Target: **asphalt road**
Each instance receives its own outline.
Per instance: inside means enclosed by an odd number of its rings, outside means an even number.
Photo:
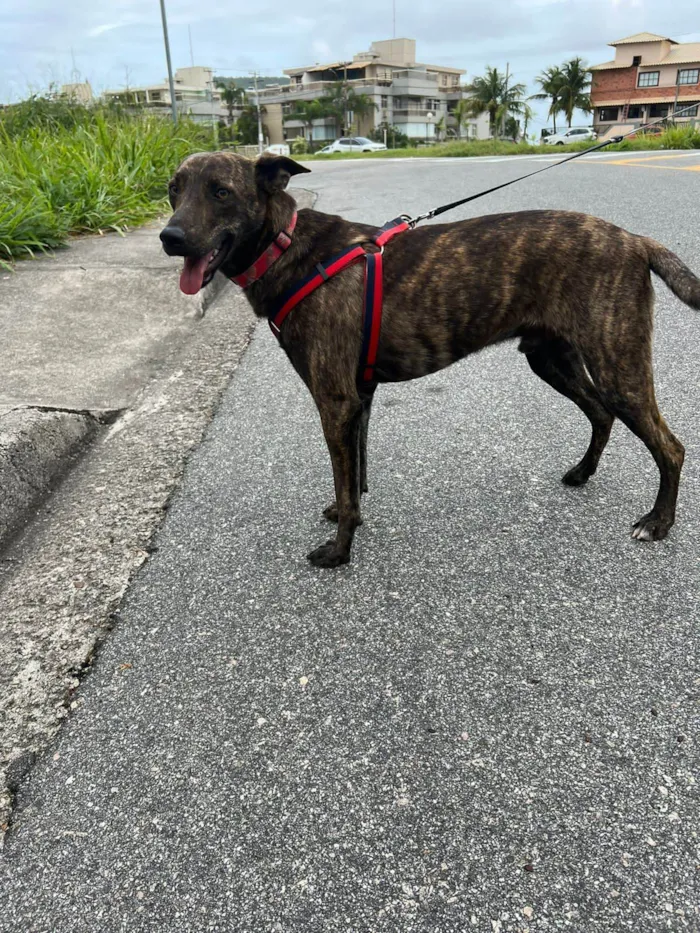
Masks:
[[[700,455],[699,414],[700,319],[659,284],[655,359],[660,408],[688,449],[677,524],[668,540],[652,546],[631,541],[628,528],[653,502],[659,473],[642,445],[617,423],[598,473],[584,490],[565,489],[558,479],[583,454],[589,426],[575,408],[534,377],[513,347],[499,347],[422,381],[379,389],[370,432],[370,487],[351,565],[332,572],[311,569],[304,555],[329,535],[320,513],[331,497],[331,472],[312,402],[264,325],[258,331],[156,540],[157,550],[127,596],[118,625],[80,691],[80,704],[53,749],[22,784],[0,868],[0,931],[29,933],[152,931],[484,933],[556,930],[651,933],[700,929],[700,877],[698,780]],[[470,205],[453,218],[509,209],[556,207],[589,211],[665,242],[700,272],[700,153],[641,156],[632,153],[574,163]],[[319,192],[318,208],[377,223],[466,195],[536,167],[531,160],[316,163],[303,184]]]

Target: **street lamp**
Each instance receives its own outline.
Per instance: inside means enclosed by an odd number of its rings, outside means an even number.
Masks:
[[[430,111],[428,111],[426,116],[427,120],[426,125],[426,144],[428,144],[429,136],[429,126],[433,119],[435,115]]]

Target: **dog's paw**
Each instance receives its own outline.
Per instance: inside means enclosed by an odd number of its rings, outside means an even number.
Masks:
[[[562,478],[563,483],[571,487],[579,487],[584,485],[593,474],[585,465],[579,464],[566,473]]]
[[[338,523],[338,510],[337,506],[335,502],[334,502],[326,508],[323,512],[323,517],[327,520],[334,523]]]
[[[640,541],[655,541],[664,539],[667,535],[673,523],[672,521],[660,517],[652,511],[643,517],[633,526],[632,535],[633,538]]]
[[[308,559],[314,566],[326,568],[332,568],[349,562],[350,558],[350,552],[341,550],[337,546],[335,540],[329,540],[326,544],[319,547],[307,555]]]

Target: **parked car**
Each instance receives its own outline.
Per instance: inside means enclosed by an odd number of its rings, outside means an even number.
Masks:
[[[290,146],[287,144],[271,144],[266,147],[265,151],[276,155],[283,156],[290,156]]]
[[[382,143],[374,142],[366,137],[354,137],[340,138],[334,141],[330,146],[326,147],[324,151],[335,152],[368,152],[385,150],[388,148]]]
[[[332,146],[333,145],[327,145],[316,152],[315,154],[319,155],[324,154],[330,154],[335,151]]]
[[[564,145],[581,141],[588,141],[593,142],[597,140],[598,134],[590,128],[578,128],[574,127],[562,132],[546,136],[542,141],[546,145]]]

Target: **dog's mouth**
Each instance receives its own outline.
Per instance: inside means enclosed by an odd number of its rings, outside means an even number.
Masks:
[[[189,256],[184,257],[184,266],[180,278],[180,290],[187,295],[195,295],[211,281],[216,271],[226,258],[232,246],[232,237],[226,235],[218,246],[203,256],[197,258]]]

